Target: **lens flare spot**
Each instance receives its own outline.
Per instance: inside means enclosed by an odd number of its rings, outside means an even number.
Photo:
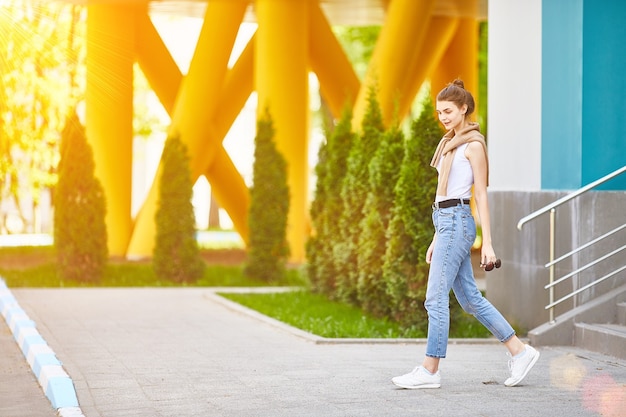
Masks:
[[[604,417],[623,417],[626,413],[626,385],[617,383],[611,375],[604,374],[584,380],[583,393],[583,406],[587,409],[598,413]]]
[[[551,360],[550,367],[550,377],[552,385],[565,390],[573,391],[579,389],[582,381],[585,377],[587,373],[585,366],[581,362],[579,358],[572,354],[567,354]]]

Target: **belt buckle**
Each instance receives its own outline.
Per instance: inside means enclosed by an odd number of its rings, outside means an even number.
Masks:
[[[438,202],[434,201],[436,202],[433,202],[431,206],[433,211],[439,209],[439,205]]]

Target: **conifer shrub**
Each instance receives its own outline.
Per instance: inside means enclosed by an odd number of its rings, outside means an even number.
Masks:
[[[363,209],[367,196],[370,192],[369,173],[368,167],[378,147],[385,129],[383,124],[382,115],[376,95],[376,90],[373,86],[368,93],[368,106],[362,122],[360,134],[357,136],[348,156],[347,163],[347,171],[342,183],[341,196],[344,206],[339,220],[340,232],[339,239],[334,248],[334,257],[337,270],[337,295],[339,299],[354,304],[358,304],[357,286],[358,276],[358,268],[357,261],[359,237],[361,233],[361,226],[364,216]]]
[[[358,242],[357,261],[357,271],[358,277],[357,288],[359,301],[363,309],[378,317],[382,317],[388,315],[390,311],[390,298],[386,290],[386,284],[383,279],[382,268],[386,251],[387,241],[386,234],[394,205],[395,187],[399,176],[404,154],[404,133],[396,126],[392,126],[382,136],[381,142],[374,156],[369,165],[369,190],[363,210],[364,216],[361,222],[361,231]]]
[[[434,115],[434,106],[428,94],[423,103],[423,110],[418,118],[412,122],[410,138],[405,142],[406,148],[395,192],[396,197],[388,232],[389,240],[384,259],[383,274],[391,301],[391,317],[406,326],[426,327],[427,314],[423,306],[427,283],[429,266],[425,261],[425,255],[434,235],[431,205],[436,192],[437,180],[437,171],[429,165],[433,152],[444,133]]]
[[[313,291],[325,294],[330,298],[335,298],[337,270],[333,256],[334,247],[338,237],[341,233],[338,221],[344,208],[341,192],[342,183],[347,171],[347,158],[354,141],[354,134],[351,127],[352,114],[350,109],[346,108],[339,122],[332,132],[326,132],[326,140],[320,147],[318,155],[318,162],[315,168],[317,178],[314,198],[311,204],[310,214],[313,233],[307,242],[306,250],[307,256],[307,274]]]
[[[270,283],[282,278],[285,273],[285,267],[289,252],[289,248],[286,236],[289,207],[289,190],[287,182],[287,162],[275,146],[273,122],[269,110],[266,108],[264,115],[258,121],[255,142],[253,173],[253,185],[250,190],[249,229],[248,255],[244,269],[245,275],[249,277]]]
[[[321,144],[318,153],[318,160],[315,167],[316,185],[314,193],[314,197],[311,203],[309,212],[313,231],[306,242],[305,250],[307,259],[306,269],[309,282],[310,282],[312,291],[327,294],[330,292],[328,287],[333,287],[332,282],[328,281],[321,271],[324,253],[327,247],[332,247],[327,243],[328,235],[327,231],[328,223],[328,213],[325,206],[330,193],[326,183],[330,168],[329,159],[329,136],[327,132],[327,140]]]
[[[155,274],[159,279],[181,283],[187,283],[195,281],[203,276],[205,265],[200,253],[196,237],[195,216],[192,203],[193,190],[187,148],[178,135],[172,135],[166,140],[162,156],[158,204],[155,216],[156,230],[156,236],[152,263]]]
[[[107,234],[105,222],[106,204],[103,187],[95,175],[95,164],[92,150],[87,141],[85,131],[77,116],[74,114],[68,118],[62,134],[60,149],[61,157],[58,168],[58,181],[55,194],[54,239],[57,255],[57,268],[61,279],[82,282],[98,283],[101,279],[108,259]]]

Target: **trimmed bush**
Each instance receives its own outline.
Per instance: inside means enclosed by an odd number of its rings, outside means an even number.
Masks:
[[[320,146],[318,157],[318,162],[315,168],[317,178],[314,199],[311,204],[310,213],[313,233],[307,242],[307,272],[313,291],[325,294],[331,298],[335,296],[337,270],[333,256],[333,248],[341,232],[337,221],[341,216],[343,209],[343,201],[340,194],[343,180],[347,170],[347,158],[354,141],[354,134],[351,129],[352,114],[349,108],[345,110],[339,123],[334,129],[332,133],[326,132],[327,141]]]
[[[178,134],[167,138],[164,148],[162,158],[158,205],[155,217],[156,227],[156,239],[153,254],[153,267],[156,275],[159,279],[181,283],[193,282],[203,276],[205,265],[200,253],[196,238],[195,219],[192,202],[193,188],[186,145],[180,140]]]
[[[384,134],[374,157],[369,164],[369,184],[370,190],[367,196],[363,210],[364,214],[361,224],[361,231],[358,242],[357,263],[358,283],[357,281],[358,298],[363,309],[378,317],[382,317],[388,314],[390,310],[390,298],[387,293],[382,271],[386,249],[387,239],[386,234],[394,205],[395,187],[400,174],[399,168],[402,163],[404,155],[404,135],[398,127],[394,126],[387,130]]]
[[[321,271],[324,260],[325,248],[332,247],[329,243],[327,229],[328,225],[327,218],[328,214],[326,210],[325,203],[330,193],[325,183],[328,175],[329,165],[328,161],[329,157],[328,142],[321,144],[318,154],[318,162],[315,168],[316,180],[316,186],[313,199],[309,210],[312,228],[312,233],[307,240],[305,248],[307,260],[306,269],[308,278],[311,284],[312,291],[327,294],[329,294],[334,286],[333,275],[327,276]]]
[[[61,157],[58,168],[59,177],[55,195],[54,240],[57,253],[58,272],[61,279],[83,282],[97,283],[101,280],[108,257],[107,234],[105,222],[106,204],[103,187],[95,175],[95,164],[92,150],[87,141],[85,131],[77,116],[74,114],[68,118],[62,134],[60,149]]]
[[[287,162],[277,149],[274,140],[274,132],[273,122],[268,109],[257,124],[257,135],[255,139],[255,146],[253,172],[253,185],[250,191],[249,230],[248,258],[243,272],[249,277],[261,280],[269,283],[282,279],[285,273],[285,266],[289,251],[288,243],[286,238],[287,220],[289,209],[289,190],[287,182]]]
[[[427,314],[423,306],[425,296],[429,267],[425,260],[425,255],[434,235],[431,204],[435,196],[437,181],[437,171],[430,166],[432,154],[444,133],[434,115],[434,106],[428,94],[423,103],[423,112],[412,124],[410,137],[406,142],[406,150],[395,192],[396,198],[388,232],[389,240],[384,262],[383,273],[387,287],[387,291],[391,298],[391,316],[405,326],[426,326]]]
[[[375,154],[385,129],[382,118],[382,114],[376,96],[376,88],[370,88],[368,98],[368,106],[362,124],[362,131],[355,141],[347,159],[347,172],[342,184],[341,195],[344,205],[343,211],[339,221],[341,234],[336,237],[340,239],[334,247],[334,256],[337,269],[337,294],[340,299],[358,305],[357,289],[358,273],[357,258],[359,237],[361,233],[361,223],[364,217],[363,209],[367,196],[370,192],[369,173],[368,167]]]

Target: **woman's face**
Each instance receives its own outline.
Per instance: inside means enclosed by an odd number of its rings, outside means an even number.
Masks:
[[[467,109],[467,105],[463,105],[460,109],[454,102],[448,101],[437,101],[436,110],[440,121],[444,126],[446,130],[455,129],[455,130],[461,126],[464,120]]]

